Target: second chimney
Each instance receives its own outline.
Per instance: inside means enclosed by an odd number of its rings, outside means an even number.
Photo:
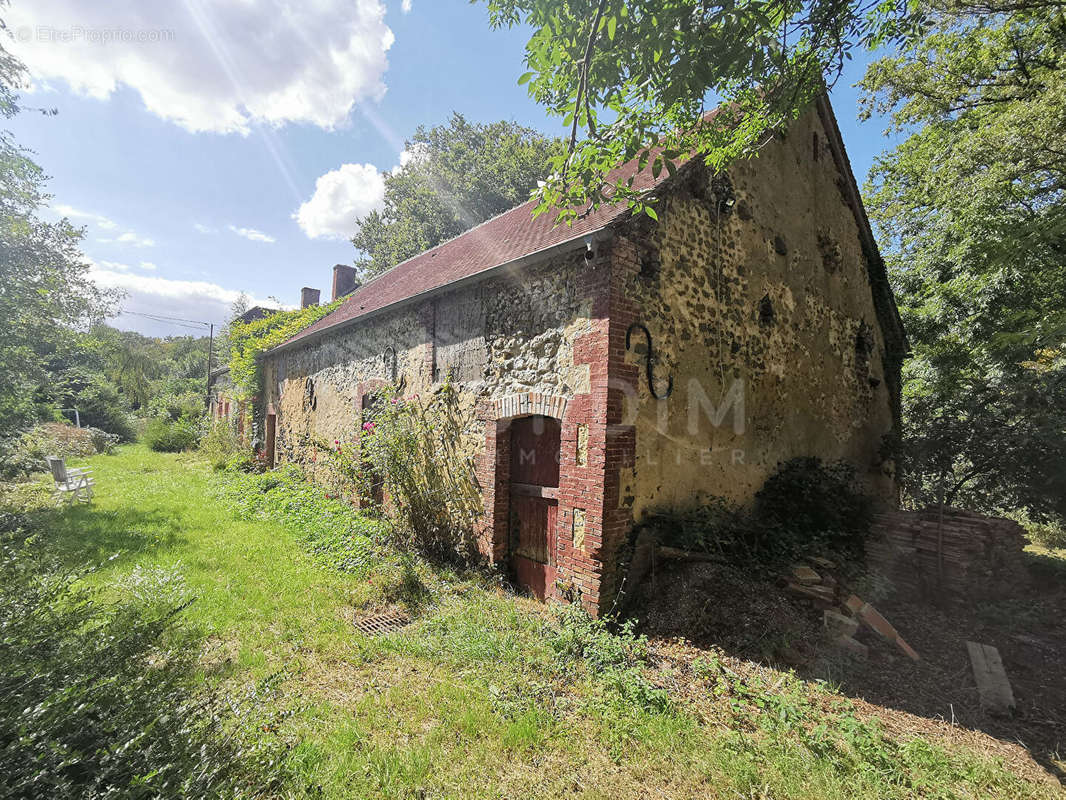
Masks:
[[[317,306],[320,301],[320,297],[321,293],[319,289],[304,287],[301,290],[301,310],[313,306]]]
[[[350,293],[357,288],[356,277],[357,272],[353,266],[338,264],[333,267],[332,296],[332,300],[336,300],[341,297]]]

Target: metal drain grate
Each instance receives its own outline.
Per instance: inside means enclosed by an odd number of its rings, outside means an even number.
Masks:
[[[354,627],[363,634],[374,636],[393,632],[407,626],[411,621],[407,615],[401,612],[393,611],[354,620]]]

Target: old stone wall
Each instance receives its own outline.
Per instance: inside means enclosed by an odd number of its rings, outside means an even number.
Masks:
[[[559,580],[551,593],[573,593],[594,609],[599,598],[607,393],[606,324],[609,257],[587,258],[583,247],[537,266],[497,277],[342,328],[307,344],[264,358],[265,403],[276,415],[276,462],[297,462],[314,475],[318,469],[315,442],[354,441],[361,432],[363,398],[387,382],[401,385],[403,394],[428,393],[447,379],[455,387],[465,422],[463,453],[475,457],[486,511],[480,547],[496,563],[507,559],[509,420],[531,414],[543,414],[561,419],[561,460],[556,550],[552,558]]]
[[[267,403],[273,405],[278,416],[277,461],[311,462],[313,439],[350,441],[359,434],[363,396],[387,382],[399,383],[407,395],[431,390],[435,384],[449,379],[472,416],[478,401],[529,391],[570,396],[589,391],[589,366],[573,363],[574,340],[589,329],[590,300],[578,297],[576,272],[585,265],[580,253],[530,271],[494,279],[360,322],[264,360]]]
[[[893,430],[893,394],[886,376],[887,350],[874,302],[859,225],[843,191],[845,176],[832,157],[821,121],[813,112],[754,159],[734,165],[725,176],[713,178],[701,164],[693,165],[658,207],[658,225],[636,218],[620,231],[615,265],[631,319],[645,325],[650,332],[655,392],[668,398],[656,400],[649,389],[646,367],[649,343],[641,330],[633,330],[625,360],[623,422],[635,426],[636,456],[633,468],[622,472],[622,498],[638,522],[644,509],[688,503],[700,497],[716,496],[742,503],[749,501],[780,461],[807,455],[851,461],[873,495],[891,503],[895,492],[892,463],[881,457],[883,438]]]

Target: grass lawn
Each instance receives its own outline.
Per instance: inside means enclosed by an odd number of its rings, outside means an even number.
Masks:
[[[271,703],[277,714],[261,735],[280,738],[289,745],[287,796],[454,798],[488,797],[589,798],[1017,798],[1060,797],[1057,784],[1021,776],[980,751],[887,734],[826,685],[801,681],[787,673],[744,679],[711,656],[677,674],[655,667],[637,640],[610,636],[573,616],[561,624],[547,607],[511,595],[487,576],[456,575],[417,563],[407,565],[374,540],[372,522],[343,569],[337,568],[336,549],[315,554],[297,520],[318,512],[313,490],[274,519],[239,509],[218,486],[224,478],[190,455],[166,455],[129,445],[114,455],[91,458],[98,486],[94,505],[58,512],[40,542],[72,565],[88,560],[104,564],[88,579],[118,592],[157,569],[174,570],[197,600],[184,612],[203,635],[202,680],[239,687],[274,676]],[[414,621],[401,631],[378,638],[355,631],[352,617],[399,602],[408,606]]]

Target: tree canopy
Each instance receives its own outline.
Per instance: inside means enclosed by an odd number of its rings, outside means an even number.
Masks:
[[[637,208],[647,208],[628,180],[607,181],[608,170],[635,157],[649,161],[656,175],[690,153],[700,153],[712,167],[719,168],[735,158],[755,153],[775,131],[797,117],[826,86],[833,84],[856,48],[877,47],[907,26],[909,15],[891,0],[731,0],[715,3],[691,0],[486,0],[492,26],[530,25],[534,31],[525,48],[529,70],[518,81],[528,85],[530,95],[552,113],[562,118],[570,131],[567,151],[554,158],[552,175],[540,192],[539,211],[557,207],[564,218],[572,218],[585,203],[626,198]],[[720,105],[715,116],[706,112]],[[650,150],[661,143],[661,153]]]
[[[867,205],[879,230],[914,353],[904,372],[908,489],[918,500],[959,499],[978,509],[1026,507],[1036,513],[1066,513],[1066,156],[1066,26],[1061,3],[1029,3],[991,14],[976,7],[929,5],[917,34],[902,43],[895,54],[871,64],[863,81],[865,113],[889,112],[892,126],[912,133],[899,147],[877,159],[866,193]]]
[[[38,215],[49,199],[44,187],[46,176],[8,131],[0,131],[0,437],[6,436],[36,418],[42,389],[47,387],[47,360],[66,346],[79,328],[84,329],[92,320],[102,318],[113,306],[114,296],[99,290],[88,276],[89,266],[78,248],[83,234],[65,219],[53,224],[42,220]],[[23,66],[0,46],[0,114],[9,119],[20,111],[16,90],[24,73]]]
[[[562,143],[513,122],[474,123],[455,112],[448,124],[430,128],[420,127],[406,144],[407,159],[401,168],[385,176],[385,207],[358,220],[359,229],[351,242],[362,252],[355,262],[365,276],[375,275],[529,199],[531,192],[548,173],[550,159],[563,151]]]

